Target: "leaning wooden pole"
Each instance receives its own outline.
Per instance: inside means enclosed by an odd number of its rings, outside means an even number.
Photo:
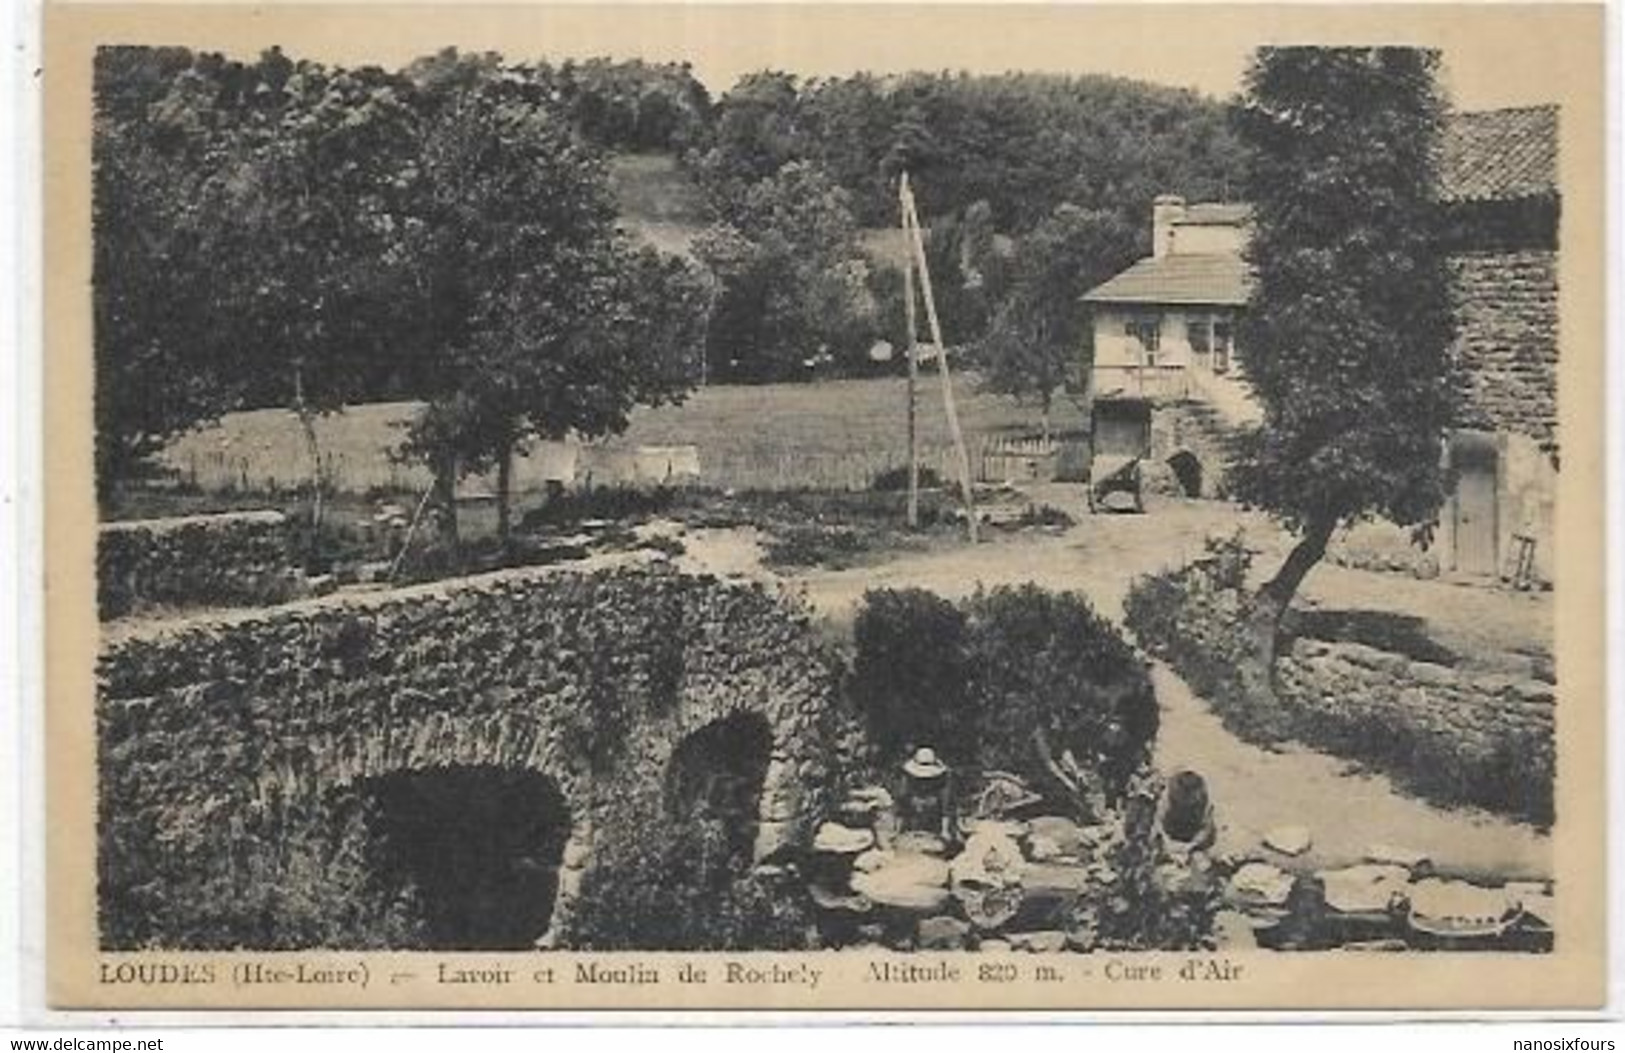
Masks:
[[[969,538],[974,545],[978,539],[978,528],[975,510],[970,461],[958,419],[947,358],[947,352],[934,299],[933,289],[916,207],[906,171],[900,179],[900,195],[915,265],[918,269],[927,319],[936,351],[943,394],[945,412],[955,447],[965,508]]]
[[[908,483],[907,524],[911,530],[919,527],[919,472],[917,416],[918,354],[918,338],[912,255],[904,262],[907,375],[907,407]],[[909,237],[909,224],[907,207],[900,202],[901,231],[906,241]],[[902,185],[907,185],[905,173]]]

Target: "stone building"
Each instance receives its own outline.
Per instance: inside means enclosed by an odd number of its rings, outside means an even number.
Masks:
[[[1446,141],[1441,176],[1450,223],[1451,261],[1457,304],[1457,360],[1461,382],[1459,426],[1452,434],[1447,455],[1459,478],[1453,496],[1441,517],[1440,555],[1448,568],[1471,574],[1503,573],[1522,548],[1532,546],[1533,577],[1549,582],[1558,457],[1556,381],[1559,331],[1557,299],[1559,196],[1557,169],[1558,110],[1554,105],[1463,114],[1452,121]]]
[[[1250,208],[1239,204],[1187,204],[1180,196],[1158,196],[1153,207],[1153,253],[1083,296],[1092,309],[1094,356],[1087,391],[1095,456],[1108,459],[1149,455],[1155,462],[1199,467],[1178,473],[1179,489],[1195,497],[1216,493],[1224,451],[1221,437],[1227,429],[1256,421],[1260,414],[1243,379],[1235,351],[1235,322],[1250,296],[1250,278],[1243,258]]]
[[[1558,192],[1556,106],[1542,106],[1458,114],[1447,125],[1441,161],[1441,187],[1456,300],[1460,414],[1442,453],[1459,482],[1442,513],[1430,565],[1475,577],[1511,573],[1521,552],[1530,558],[1532,578],[1549,581],[1558,449],[1556,422]],[[1201,463],[1200,483],[1180,479],[1186,492],[1210,494],[1218,490],[1226,434],[1260,417],[1235,354],[1234,322],[1251,292],[1244,259],[1250,209],[1237,203],[1191,203],[1165,195],[1152,205],[1153,254],[1083,295],[1093,309],[1094,360],[1088,387],[1096,453],[1146,456],[1161,463],[1180,457]],[[1392,528],[1374,544],[1405,553],[1408,536]],[[1421,565],[1420,552],[1388,558]]]

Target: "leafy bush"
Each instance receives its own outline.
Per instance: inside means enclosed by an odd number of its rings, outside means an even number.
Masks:
[[[315,575],[331,573],[339,566],[358,563],[384,555],[356,524],[329,513],[319,526],[312,525],[307,511],[299,509],[288,520],[289,549],[306,573]]]
[[[866,533],[847,527],[810,524],[788,527],[764,546],[764,564],[776,567],[802,567],[825,566],[834,569],[842,569],[851,565],[871,547]]]
[[[1121,794],[1131,774],[1147,756],[1158,726],[1159,712],[1147,672],[1140,657],[1111,624],[1099,616],[1080,594],[1050,592],[1033,584],[979,591],[966,605],[971,629],[968,658],[977,713],[982,766],[1043,777],[1040,736],[1056,758],[1069,750],[1079,763],[1103,776],[1109,795]]]
[[[1017,528],[1049,527],[1068,528],[1075,525],[1076,521],[1072,516],[1063,510],[1049,504],[1029,504],[1012,525]]]
[[[1215,917],[1222,904],[1219,882],[1211,870],[1165,868],[1159,856],[1156,817],[1162,782],[1146,765],[1132,775],[1124,792],[1121,827],[1106,849],[1105,883],[1091,886],[1074,910],[1071,934],[1090,950],[1211,950]]]
[[[734,837],[716,821],[694,815],[678,820],[637,814],[623,808],[615,821],[604,825],[570,922],[567,944],[584,950],[806,950],[812,913],[804,889],[787,874],[781,881],[750,874],[748,852],[733,848]]]
[[[871,489],[878,492],[890,492],[907,491],[909,476],[908,466],[904,465],[886,469],[876,474],[871,483]],[[921,489],[936,489],[943,485],[939,474],[935,469],[921,466],[918,473],[918,483]]]
[[[871,738],[882,753],[896,755],[928,743],[957,764],[971,761],[963,752],[974,748],[976,723],[969,700],[967,616],[946,599],[923,589],[881,590],[868,591],[852,627],[855,643],[851,692],[866,717]]]
[[[913,745],[930,744],[957,765],[1015,771],[1042,781],[1051,778],[1046,762],[1070,751],[1078,763],[1102,776],[1108,793],[1120,794],[1133,770],[1144,760],[1157,728],[1158,712],[1148,676],[1135,651],[1081,596],[1025,585],[980,592],[960,607],[923,590],[870,591],[854,624],[856,652],[851,690],[879,747],[896,755]]]

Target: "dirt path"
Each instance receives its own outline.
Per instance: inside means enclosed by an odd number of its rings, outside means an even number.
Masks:
[[[1051,588],[1083,592],[1102,615],[1121,622],[1123,600],[1134,577],[1184,563],[1201,554],[1206,536],[1235,521],[1232,509],[1227,517],[1215,515],[1222,506],[1198,502],[1168,502],[1153,516],[1091,516],[1080,508],[1072,511],[1080,523],[1060,535],[1031,532],[995,535],[974,548],[957,548],[921,554],[902,554],[879,565],[838,571],[814,570],[795,576],[816,607],[835,618],[855,607],[865,591],[872,588],[915,586],[954,598],[970,595],[977,587],[1032,582]]]
[[[1296,862],[1306,866],[1336,866],[1360,861],[1375,844],[1418,850],[1428,856],[1439,869],[1460,874],[1539,879],[1551,875],[1550,839],[1529,827],[1478,811],[1439,809],[1396,791],[1387,777],[1353,770],[1348,762],[1295,745],[1274,752],[1236,739],[1181,679],[1160,663],[1153,667],[1153,681],[1163,714],[1154,757],[1164,773],[1186,768],[1202,773],[1208,784],[1218,822],[1220,850],[1245,853],[1256,849],[1264,832],[1276,826],[1295,825],[1309,829],[1313,847]]]

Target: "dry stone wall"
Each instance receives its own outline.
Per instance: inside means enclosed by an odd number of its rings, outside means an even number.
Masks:
[[[115,617],[148,607],[225,606],[257,605],[289,598],[300,578],[290,559],[285,517],[274,510],[107,523],[100,527],[98,546],[98,601],[103,618]]]
[[[336,595],[268,609],[141,625],[107,633],[99,665],[100,903],[104,946],[354,946],[389,939],[386,906],[364,919],[346,902],[365,903],[369,876],[354,863],[353,814],[338,807],[364,781],[395,773],[461,766],[539,773],[555,782],[569,811],[570,825],[552,928],[568,927],[569,903],[591,858],[595,820],[628,801],[658,817],[667,765],[685,735],[743,710],[764,716],[773,737],[757,843],[759,856],[800,839],[821,808],[832,739],[833,678],[801,609],[759,587],[679,574],[661,566],[624,564],[596,570],[530,568],[386,592]],[[313,921],[259,923],[256,912],[299,910]]]
[[[1238,430],[1210,405],[1199,400],[1156,406],[1152,415],[1150,464],[1147,468],[1147,486],[1157,492],[1175,496],[1183,494],[1184,489],[1169,463],[1170,458],[1181,452],[1189,453],[1200,466],[1200,492],[1194,496],[1220,499],[1228,493],[1227,478],[1228,468],[1235,454]]]
[[[1471,673],[1350,642],[1334,642],[1299,638],[1278,662],[1279,685],[1294,705],[1349,723],[1362,722],[1412,729],[1450,743],[1452,749],[1468,757],[1490,758],[1518,743],[1551,753],[1556,689],[1550,682],[1500,675]]]
[[[1252,646],[1246,630],[1248,598],[1231,584],[1232,575],[1245,572],[1245,564],[1211,555],[1184,568],[1137,580],[1126,600],[1127,623],[1143,647],[1172,666],[1235,731],[1274,740],[1287,737],[1382,770],[1408,791],[1447,806],[1472,805],[1547,827],[1553,822],[1555,687],[1537,662],[1528,662],[1529,675],[1496,675],[1422,661],[1348,640],[1301,635],[1279,651],[1273,677],[1277,706],[1263,708],[1235,672]]]
[[[1421,579],[1436,579],[1442,571],[1437,544],[1425,550],[1414,539],[1411,531],[1384,520],[1370,520],[1340,530],[1332,539],[1325,558],[1332,564],[1358,569],[1406,574]]]

